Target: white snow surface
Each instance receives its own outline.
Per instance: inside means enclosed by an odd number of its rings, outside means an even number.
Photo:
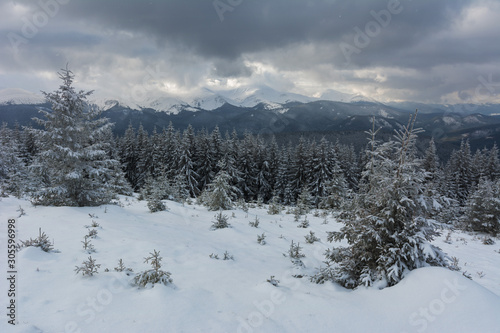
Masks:
[[[324,259],[324,250],[333,245],[326,241],[326,231],[340,230],[341,225],[329,216],[327,224],[323,224],[323,218],[308,214],[309,228],[298,228],[292,214],[268,215],[265,208],[251,208],[248,214],[238,209],[226,211],[232,228],[210,230],[215,213],[197,205],[184,205],[166,200],[169,211],[150,213],[145,202],[131,197],[121,197],[120,204],[85,208],[63,207],[33,207],[28,201],[3,197],[0,202],[0,239],[3,250],[0,261],[5,276],[6,268],[7,219],[19,216],[19,206],[27,213],[17,219],[17,240],[24,240],[37,237],[39,227],[54,241],[57,252],[46,253],[37,248],[24,248],[18,253],[17,310],[19,325],[7,325],[6,307],[8,286],[5,278],[0,279],[1,305],[4,310],[0,326],[2,332],[274,332],[500,332],[500,252],[500,240],[494,245],[483,245],[481,238],[475,235],[455,231],[450,235],[451,245],[444,242],[446,232],[434,243],[459,259],[459,265],[473,277],[471,281],[460,273],[441,268],[422,268],[409,273],[398,285],[387,289],[362,288],[352,291],[330,282],[320,285],[310,282],[307,275],[313,275]],[[133,276],[112,271],[120,259],[136,273],[151,268],[143,259],[156,249],[163,256],[162,269],[172,273],[173,284],[149,286],[142,290],[129,284]],[[83,250],[81,242],[93,220],[99,223],[98,238],[91,240],[97,251],[91,255],[100,265],[99,273],[90,278],[75,274],[74,269],[90,256]],[[292,240],[303,248],[305,268],[296,268],[286,256]],[[304,238],[312,229],[321,240],[313,244],[305,243]],[[281,282],[276,287],[265,281],[272,275]],[[266,234],[266,245],[258,245],[256,236]],[[261,220],[258,229],[248,225],[257,217]],[[221,260],[225,251],[234,256],[234,260]],[[220,255],[220,260],[210,259],[211,253]],[[299,273],[303,278],[291,277]]]

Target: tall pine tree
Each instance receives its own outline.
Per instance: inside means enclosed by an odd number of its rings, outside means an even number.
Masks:
[[[102,140],[112,124],[105,118],[98,118],[99,111],[87,104],[87,98],[93,91],[76,91],[73,86],[74,74],[66,67],[59,75],[62,83],[57,91],[50,93],[44,93],[47,100],[53,107],[50,111],[40,110],[46,119],[35,119],[44,129],[33,130],[41,141],[40,152],[31,167],[31,171],[41,179],[40,187],[31,194],[33,203],[44,205],[92,206],[109,203],[115,196],[115,185],[109,183],[110,175],[115,174],[119,166],[118,161],[108,156],[108,143]]]

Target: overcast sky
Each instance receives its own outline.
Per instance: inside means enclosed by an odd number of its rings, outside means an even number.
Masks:
[[[151,1],[117,0],[0,0],[0,88],[22,88],[33,92],[55,90],[58,86],[57,71],[68,63],[76,75],[76,87],[87,90],[94,89],[97,96],[120,97],[135,94],[163,92],[181,97],[203,87],[221,89],[260,85],[266,85],[278,90],[317,96],[329,88],[348,93],[360,93],[381,101],[400,100],[446,103],[473,103],[500,102],[500,1],[496,0],[418,0],[384,1],[328,0],[158,0]]]

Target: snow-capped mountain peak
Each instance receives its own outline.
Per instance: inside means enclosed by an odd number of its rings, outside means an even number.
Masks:
[[[371,98],[365,96],[361,94],[354,94],[344,93],[336,90],[330,89],[328,89],[321,94],[320,99],[323,100],[343,102],[346,103],[363,102],[378,103],[377,101]]]
[[[239,107],[251,108],[263,103],[267,110],[282,111],[287,110],[285,104],[293,102],[306,103],[321,100],[337,101],[349,103],[362,101],[375,102],[374,100],[361,95],[343,93],[331,89],[324,92],[319,98],[311,97],[295,93],[279,91],[265,85],[249,86],[226,90],[218,90],[205,87],[197,89],[188,96],[179,97],[163,92],[152,93],[140,101],[127,98],[112,96],[90,96],[89,102],[96,105],[102,109],[107,110],[119,105],[124,107],[138,110],[148,108],[171,114],[176,114],[184,110],[192,111],[205,110],[214,110],[227,103]],[[0,90],[0,104],[38,104],[46,102],[43,96],[21,89],[13,88]]]
[[[292,102],[300,102],[305,103],[310,102],[316,100],[315,98],[305,96],[300,94],[280,92],[274,89],[267,86],[263,86],[258,88],[249,96],[240,101],[242,106],[251,107],[256,105],[260,103],[271,104],[284,104]]]
[[[40,104],[45,103],[45,99],[43,95],[34,93],[18,88],[10,88],[6,89],[0,90],[0,105],[11,104]]]

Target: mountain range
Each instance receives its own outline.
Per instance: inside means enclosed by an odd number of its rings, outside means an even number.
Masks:
[[[166,93],[148,95],[143,98],[141,90],[132,90],[128,96],[122,96],[118,98],[94,98],[90,97],[89,101],[102,109],[107,110],[117,105],[134,110],[151,109],[169,114],[176,114],[182,111],[192,111],[205,110],[210,111],[220,108],[225,104],[245,108],[250,108],[263,103],[268,110],[278,110],[285,112],[283,105],[294,102],[307,103],[322,100],[336,101],[345,103],[364,101],[377,103],[377,101],[362,95],[348,94],[333,90],[327,90],[319,97],[311,97],[295,93],[281,92],[267,86],[258,86],[254,87],[247,87],[228,90],[214,90],[206,87],[198,89],[188,96],[181,97]],[[18,88],[0,90],[0,105],[13,104],[44,104],[44,98],[41,94],[37,94]]]
[[[95,104],[103,110],[103,114],[115,123],[115,133],[121,135],[130,124],[137,128],[141,123],[150,133],[155,127],[160,130],[171,122],[175,128],[182,130],[190,125],[198,130],[204,128],[211,131],[217,125],[222,132],[236,130],[240,135],[245,131],[261,134],[276,134],[287,135],[291,133],[336,133],[340,140],[348,141],[370,128],[372,116],[376,118],[376,126],[389,133],[408,122],[409,115],[418,109],[419,113],[416,125],[426,130],[423,136],[428,137],[433,136],[437,142],[457,144],[463,138],[469,138],[473,147],[491,146],[495,142],[500,142],[500,104],[462,104],[452,105],[409,102],[399,102],[381,103],[366,96],[347,94],[333,90],[325,91],[320,97],[311,97],[298,94],[278,91],[266,86],[241,88],[230,90],[214,90],[204,87],[188,98],[181,98],[166,94],[145,97],[139,102],[134,102],[131,97],[118,99],[90,99],[91,103]],[[38,116],[38,107],[51,108],[45,103],[44,96],[20,89],[0,89],[0,121],[25,125],[30,123],[32,118]]]

